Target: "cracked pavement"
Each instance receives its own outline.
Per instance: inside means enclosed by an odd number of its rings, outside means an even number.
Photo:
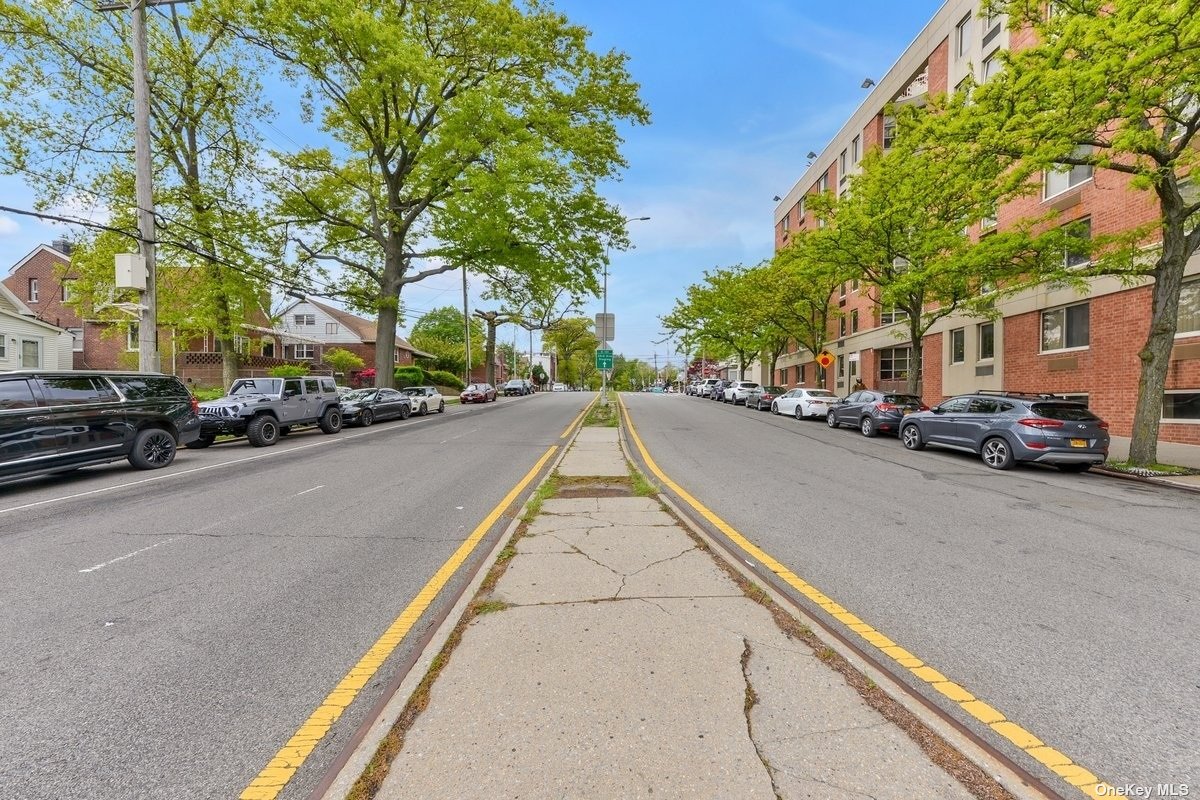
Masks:
[[[428,705],[409,730],[378,795],[380,799],[441,797],[600,798],[877,798],[970,798],[969,792],[929,759],[906,734],[868,706],[842,676],[821,662],[807,645],[782,633],[766,609],[751,600],[652,497],[549,499],[515,545],[516,552],[491,594],[505,609],[474,618],[432,688]]]

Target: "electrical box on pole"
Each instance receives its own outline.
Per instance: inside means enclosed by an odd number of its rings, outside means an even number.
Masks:
[[[147,278],[148,272],[145,258],[141,254],[127,253],[120,253],[115,255],[115,289],[132,289],[144,292],[147,288]]]

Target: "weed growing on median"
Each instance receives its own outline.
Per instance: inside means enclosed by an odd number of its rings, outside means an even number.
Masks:
[[[656,497],[658,494],[658,488],[648,480],[645,475],[630,465],[630,479],[634,495],[640,497]]]
[[[474,614],[477,616],[493,613],[507,609],[510,605],[506,602],[495,600],[489,600],[474,604]]]
[[[583,426],[602,427],[619,427],[620,415],[615,399],[610,391],[607,404],[596,402],[592,407],[584,421]]]
[[[557,472],[552,472],[531,496],[527,504],[525,513],[521,518],[523,522],[530,523],[540,514],[544,501],[554,496],[557,492],[560,477]]]

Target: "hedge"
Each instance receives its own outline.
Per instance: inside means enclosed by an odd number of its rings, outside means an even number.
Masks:
[[[452,388],[458,391],[461,391],[466,387],[462,380],[452,373],[444,371],[434,371],[427,374],[428,382],[440,386]]]
[[[431,382],[424,370],[416,366],[402,366],[395,369],[394,375],[397,388],[402,388],[412,386],[428,385]]]

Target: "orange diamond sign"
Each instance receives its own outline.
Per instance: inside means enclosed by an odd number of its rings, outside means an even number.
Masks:
[[[827,368],[834,364],[836,359],[833,354],[826,350],[822,350],[816,357],[816,362],[823,368]]]

